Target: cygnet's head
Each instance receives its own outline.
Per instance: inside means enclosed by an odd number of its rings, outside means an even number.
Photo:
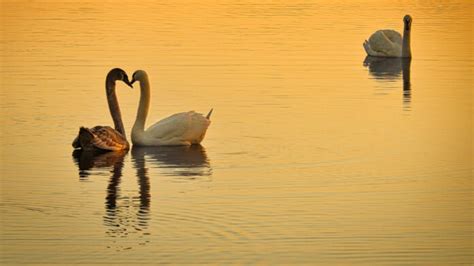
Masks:
[[[131,82],[132,84],[136,81],[138,80],[139,81],[143,80],[147,78],[147,73],[143,70],[138,70],[133,73]]]
[[[408,15],[405,15],[403,19],[405,27],[406,30],[410,30],[411,28],[412,18],[411,16],[407,14]]]

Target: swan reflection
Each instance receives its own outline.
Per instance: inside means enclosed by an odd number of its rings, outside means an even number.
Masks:
[[[126,238],[133,237],[138,239],[138,245],[145,245],[148,241],[145,237],[150,234],[147,231],[149,218],[150,200],[150,184],[146,169],[140,166],[136,167],[136,174],[138,186],[138,195],[125,195],[121,193],[122,172],[124,165],[124,158],[128,151],[101,152],[76,150],[73,154],[74,159],[79,169],[80,181],[86,180],[93,170],[97,170],[111,168],[110,172],[111,174],[108,182],[105,199],[105,214],[103,217],[103,221],[106,228],[106,234],[110,237],[115,238],[114,243],[118,250],[126,249],[130,249],[130,241],[122,242],[118,238]]]
[[[190,146],[174,146],[152,147],[142,147],[134,146],[132,149],[132,160],[134,161],[135,167],[139,172],[144,166],[145,160],[150,163],[154,167],[160,169],[160,174],[170,176],[178,177],[181,179],[192,180],[198,177],[208,176],[212,175],[212,169],[204,147],[200,145],[194,145]]]
[[[81,181],[86,181],[91,174],[91,170],[96,169],[102,169],[106,168],[113,167],[113,172],[119,169],[123,168],[124,157],[129,152],[125,150],[105,152],[101,151],[94,151],[74,150],[72,155],[75,163],[79,170],[79,177]]]
[[[120,186],[122,174],[122,168],[114,168],[107,187],[107,192],[105,204],[106,209],[106,213],[104,217],[104,223],[107,227],[106,234],[111,237],[118,238],[134,237],[138,239],[138,244],[143,245],[149,242],[145,237],[150,234],[147,231],[150,218],[150,184],[149,177],[145,168],[137,168],[136,174],[138,186],[138,195],[123,195],[120,190]],[[119,247],[119,249],[128,249],[132,247]],[[120,241],[115,244],[122,243]]]
[[[106,230],[106,235],[114,239],[114,247],[118,250],[131,249],[130,243],[137,243],[141,245],[148,244],[150,212],[151,199],[149,167],[159,169],[159,174],[177,177],[181,179],[192,180],[204,176],[209,176],[213,173],[204,148],[199,145],[186,147],[134,147],[131,151],[133,166],[137,180],[138,189],[128,189],[123,191],[122,179],[123,175],[124,160],[128,151],[103,152],[78,150],[73,152],[73,158],[79,170],[80,181],[84,181],[96,170],[102,170],[111,171],[107,186],[105,200],[105,213],[103,220]],[[138,241],[123,241],[122,238],[134,238]]]
[[[403,101],[406,107],[409,111],[411,100],[411,89],[410,76],[411,58],[393,58],[375,57],[367,56],[364,61],[363,65],[368,68],[370,75],[374,77],[374,79],[381,82],[389,81],[396,81],[400,79],[400,75],[402,77],[403,85]]]

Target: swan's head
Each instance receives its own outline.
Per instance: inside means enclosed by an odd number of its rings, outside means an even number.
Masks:
[[[141,70],[138,70],[134,72],[132,76],[131,84],[132,84],[136,81],[138,80],[139,81],[145,80],[147,77],[147,73],[145,71]]]
[[[410,30],[412,21],[412,17],[409,15],[405,15],[403,19],[405,27],[406,30]]]
[[[129,80],[128,76],[125,71],[119,68],[114,68],[109,72],[108,77],[109,78],[112,80],[120,80],[122,81],[130,87],[133,88],[132,85],[132,84]]]

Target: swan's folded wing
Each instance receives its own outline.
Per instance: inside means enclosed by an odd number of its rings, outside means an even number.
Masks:
[[[396,44],[402,45],[402,35],[398,32],[397,31],[388,29],[389,30],[381,30],[386,37],[392,42]]]
[[[176,144],[182,144],[178,142],[187,141],[192,143],[204,133],[211,122],[201,114],[199,114],[193,111],[188,112],[178,113],[164,119],[149,127],[146,131],[147,133],[155,138],[167,143],[172,143],[176,140]]]
[[[97,126],[89,130],[95,136],[91,140],[91,144],[96,147],[101,149],[108,150],[122,150],[128,148],[128,142],[119,132],[112,128],[108,126]]]
[[[393,30],[379,30],[370,36],[369,41],[370,46],[372,50],[378,53],[388,56],[398,56],[399,52],[401,55],[401,42],[402,38],[400,34]]]

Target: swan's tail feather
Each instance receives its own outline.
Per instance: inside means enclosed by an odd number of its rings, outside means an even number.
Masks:
[[[207,115],[206,114],[206,119],[208,119],[209,120],[211,115],[213,111],[213,108],[211,108],[211,109]]]
[[[365,42],[364,41],[363,46],[367,54],[367,55],[371,55],[368,42],[366,39]]]
[[[84,149],[90,146],[92,141],[94,137],[93,133],[88,129],[84,127],[81,127],[79,131],[78,140],[80,147],[82,147]]]
[[[78,148],[83,148],[83,146],[82,145],[85,139],[90,132],[86,128],[82,127],[81,126],[77,136],[76,137],[73,141],[72,144],[73,148],[77,149]]]
[[[80,148],[79,138],[79,134],[78,136],[75,136],[77,137],[73,140],[72,145],[74,149]]]

